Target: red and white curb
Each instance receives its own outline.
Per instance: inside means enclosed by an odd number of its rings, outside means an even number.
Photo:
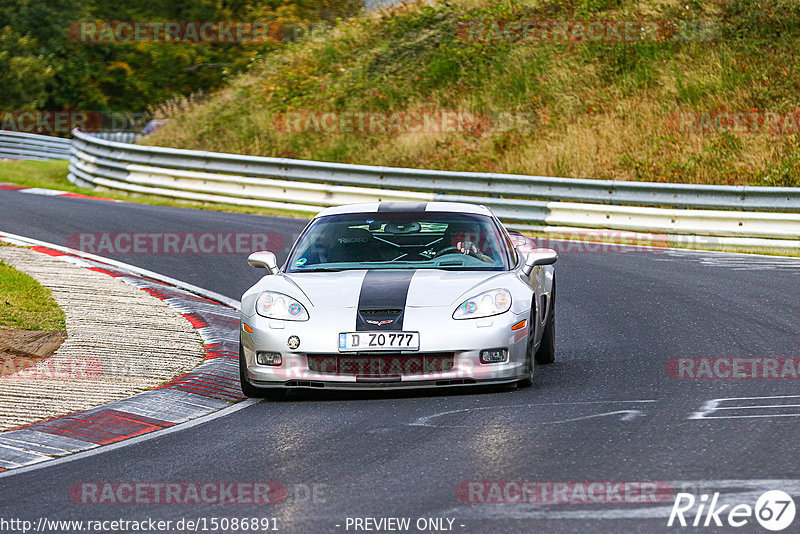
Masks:
[[[33,194],[48,196],[57,196],[62,197],[86,199],[113,202],[123,202],[119,200],[97,197],[59,190],[39,188],[29,188],[12,184],[0,184],[0,190],[9,190],[22,193]]]
[[[213,298],[132,272],[117,262],[110,263],[96,258],[88,258],[79,252],[8,234],[0,234],[0,239],[17,244],[31,246],[32,250],[53,256],[123,280],[164,301],[188,319],[203,339],[206,356],[204,362],[194,369],[157,388],[94,408],[21,427],[0,434],[0,471],[30,466],[75,453],[141,436],[212,414],[244,399],[240,389],[238,366],[239,320],[236,302],[229,299],[225,303]]]

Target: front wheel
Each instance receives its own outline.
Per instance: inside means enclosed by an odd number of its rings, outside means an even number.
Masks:
[[[548,312],[548,316],[540,344],[535,356],[535,360],[537,364],[552,364],[555,360],[555,327],[556,284],[554,278],[550,296],[550,304]]]
[[[517,386],[520,388],[526,388],[530,387],[533,383],[533,367],[531,354],[529,348],[526,360],[526,373],[524,378],[518,381]]]
[[[285,391],[278,389],[264,389],[253,386],[248,379],[246,370],[247,366],[242,343],[240,340],[239,347],[239,360],[240,382],[242,393],[249,398],[261,398],[279,400],[285,396]]]
[[[534,358],[533,349],[535,341],[536,308],[534,303],[531,308],[531,312],[528,323],[529,334],[526,351],[525,370],[525,376],[516,384],[520,388],[525,388],[530,387],[533,383],[533,364]]]

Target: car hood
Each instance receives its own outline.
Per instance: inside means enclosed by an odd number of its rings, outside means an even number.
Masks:
[[[503,285],[497,279],[511,276],[515,278],[512,273],[505,271],[453,271],[420,269],[412,271],[402,271],[382,272],[385,276],[367,280],[367,270],[320,273],[304,273],[283,275],[281,284],[286,286],[285,292],[292,294],[299,290],[310,302],[313,307],[336,308],[353,308],[358,306],[362,290],[366,286],[370,292],[378,295],[393,294],[397,298],[405,296],[405,306],[414,307],[434,307],[454,305],[480,291]],[[269,288],[261,288],[277,291],[282,291],[271,283]],[[289,290],[293,286],[296,291]]]

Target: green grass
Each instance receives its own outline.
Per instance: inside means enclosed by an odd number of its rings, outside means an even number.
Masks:
[[[36,161],[22,161],[0,161],[0,183],[11,183],[24,187],[54,188],[78,193],[78,189],[66,179],[68,163],[66,160]]]
[[[52,161],[0,161],[0,183],[11,183],[25,187],[34,187],[60,190],[97,197],[114,199],[130,202],[152,205],[180,207],[232,212],[282,216],[308,219],[311,215],[296,211],[200,202],[178,200],[160,196],[121,192],[101,188],[95,189],[84,188],[76,186],[67,179],[68,169],[68,162],[60,160]]]
[[[713,184],[800,186],[800,134],[748,133],[744,134],[676,132],[672,116],[681,111],[745,110],[796,111],[800,86],[800,11],[793,0],[457,0],[413,3],[341,22],[335,29],[264,57],[224,88],[199,101],[171,103],[161,109],[170,122],[147,141],[155,145],[329,161],[452,170],[505,172],[566,177]],[[691,39],[671,38],[635,43],[555,43],[466,42],[458,37],[458,23],[477,18],[484,20],[529,19],[667,20],[677,25],[710,20]],[[300,111],[378,111],[461,110],[511,113],[523,119],[523,126],[504,131],[480,128],[451,133],[398,133],[394,134],[279,132],[273,125],[285,112]]]
[[[58,307],[49,290],[45,288],[28,275],[21,272],[0,261],[0,328],[15,328],[27,330],[60,331],[65,331],[65,319],[63,311]]]

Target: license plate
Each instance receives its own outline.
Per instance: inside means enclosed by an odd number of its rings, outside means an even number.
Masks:
[[[394,332],[348,332],[339,334],[339,350],[343,352],[350,351],[400,350],[419,350],[420,343],[418,332],[406,332],[396,331]]]

